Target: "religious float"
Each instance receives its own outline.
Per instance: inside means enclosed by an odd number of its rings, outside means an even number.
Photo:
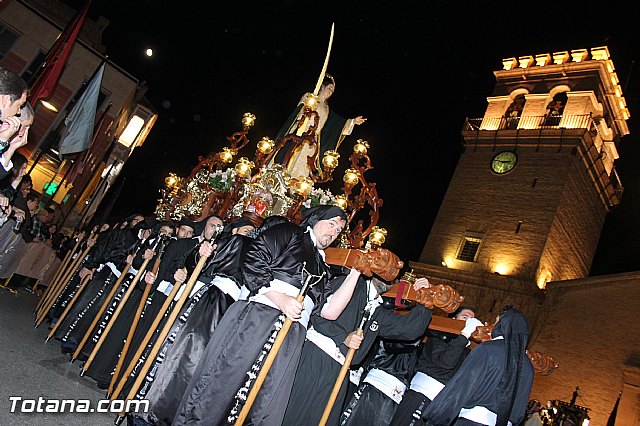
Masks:
[[[343,119],[337,125],[331,122],[331,112],[318,94],[327,78],[333,83],[333,78],[326,73],[331,41],[323,69],[313,92],[305,94],[298,109],[275,138],[261,137],[251,155],[249,133],[256,120],[255,114],[248,112],[243,115],[240,129],[226,138],[228,143],[222,150],[198,158],[198,163],[186,178],[171,173],[165,180],[155,212],[157,219],[178,221],[183,218],[198,221],[215,214],[227,221],[242,217],[252,220],[257,226],[263,218],[272,215],[280,215],[295,223],[302,222],[301,212],[316,205],[329,204],[342,208],[347,216],[347,224],[336,246],[325,250],[327,263],[357,269],[369,278],[374,274],[387,281],[396,282],[385,296],[394,298],[397,310],[407,309],[411,304],[420,303],[430,309],[448,313],[454,312],[465,298],[454,289],[446,284],[432,284],[431,288],[415,291],[412,284],[416,279],[411,270],[398,279],[404,264],[393,252],[382,247],[388,232],[378,225],[383,199],[379,196],[375,182],[370,181],[366,174],[374,167],[369,155],[370,143],[357,138],[350,152],[344,152],[345,140],[353,128],[353,123]],[[465,322],[435,314],[429,328],[459,334]],[[542,353],[528,353],[538,373],[549,374],[558,366],[553,359]],[[482,327],[471,337],[476,343],[491,339],[491,326]],[[341,193],[335,194],[329,189],[338,170],[342,170]],[[322,131],[334,126],[332,139],[328,141]],[[348,155],[348,162],[340,167],[340,158]]]

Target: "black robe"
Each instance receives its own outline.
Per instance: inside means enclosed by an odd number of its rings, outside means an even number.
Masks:
[[[365,371],[356,392],[351,398],[340,419],[340,424],[357,426],[362,424],[375,425],[388,425],[395,414],[398,404],[371,384],[362,381],[371,370],[378,369],[394,377],[408,387],[418,358],[417,349],[419,341],[414,340],[423,335],[431,319],[431,312],[423,306],[418,304],[406,316],[413,314],[418,316],[423,321],[416,325],[412,330],[406,329],[392,340],[388,339],[378,339],[378,343],[374,350],[362,364]]]
[[[496,414],[498,403],[496,389],[501,380],[505,364],[505,340],[493,340],[480,344],[472,350],[458,370],[445,387],[429,405],[424,412],[423,417],[427,424],[438,426],[448,426],[457,419],[461,409],[482,406]],[[509,419],[513,425],[519,425],[524,417],[533,381],[534,369],[527,355],[523,353],[511,412]],[[465,419],[458,423],[468,423]]]
[[[312,342],[306,341],[303,348],[301,357],[283,424],[292,426],[305,425],[317,425],[321,418],[332,389],[340,371],[341,365]],[[372,313],[364,327],[364,338],[352,361],[352,366],[357,366],[362,363],[378,337],[392,339],[413,340],[423,332],[430,320],[431,312],[421,306],[406,315],[400,315],[396,311],[378,306]],[[370,299],[374,299],[376,295],[370,295],[369,283],[361,276],[351,299],[338,319],[331,321],[318,316],[312,316],[311,323],[316,331],[332,339],[343,355],[347,355],[348,349],[343,343],[346,337],[358,327],[363,317],[363,310]],[[337,424],[346,399],[349,376],[347,375],[335,403],[327,424],[332,425]],[[336,290],[346,277],[342,276],[332,280],[332,285]]]
[[[48,312],[47,315],[47,320],[53,325],[65,309],[66,305],[71,299],[75,293],[80,283],[80,280],[78,274],[83,267],[88,258],[88,254],[81,262],[72,275],[69,280],[65,283]],[[57,254],[62,261],[67,252],[74,248],[78,237],[67,239],[63,244]],[[67,265],[67,268],[83,253],[86,248],[86,243],[89,237],[87,236],[78,246],[78,250],[73,257],[70,258]],[[68,271],[68,270],[62,271],[65,275]],[[46,283],[47,286],[53,283]]]
[[[453,376],[469,353],[468,345],[470,341],[464,336],[430,331],[428,339],[421,351],[416,367],[416,372],[421,372],[433,378],[446,385]],[[428,397],[412,389],[407,389],[392,421],[391,426],[424,425],[421,415],[431,401]]]
[[[155,343],[157,337],[173,307],[175,302],[171,302],[166,312],[160,312],[168,296],[157,289],[163,280],[172,283],[176,282],[173,276],[175,272],[185,266],[184,262],[189,253],[197,249],[199,241],[197,238],[186,239],[172,240],[168,245],[162,258],[155,283],[148,297],[132,339],[120,372],[118,380],[122,380],[122,376],[129,365],[133,362],[135,366],[129,375],[121,393],[122,397],[126,396],[134,382],[139,370],[145,362],[148,354]],[[158,315],[162,316],[160,321],[149,341],[143,349],[140,358],[133,360],[135,353],[139,350],[143,340],[151,328],[152,324]],[[112,361],[114,365],[118,362],[117,358]]]
[[[182,309],[180,316],[161,348],[154,363],[137,393],[136,399],[146,399],[149,403],[148,411],[136,415],[152,425],[170,425],[174,418],[184,392],[220,319],[234,299],[211,283],[216,276],[231,279],[240,288],[242,282],[241,271],[241,262],[245,247],[251,240],[244,236],[225,233],[216,239],[217,248],[207,263],[198,279],[205,284]]]
[[[174,420],[174,425],[195,424],[218,425],[234,422],[253,383],[254,372],[261,368],[261,355],[265,356],[285,318],[281,311],[265,304],[251,301],[239,301],[232,304],[218,325],[186,390]],[[303,229],[291,223],[284,223],[270,228],[260,235],[249,245],[242,268],[244,285],[255,295],[262,287],[268,287],[274,278],[278,279],[298,288],[302,287],[302,269],[303,263],[307,272],[324,277],[307,293],[314,303],[313,313],[319,312],[331,291],[327,284],[330,272],[308,233],[313,231]],[[294,321],[266,378],[247,418],[247,423],[278,426],[282,423],[306,331],[305,327]]]
[[[87,259],[83,265],[88,269],[93,269],[102,266],[101,270],[95,272],[93,277],[87,284],[57,331],[56,336],[63,341],[63,347],[68,351],[74,351],[86,332],[106,298],[112,285],[114,285],[118,278],[106,264],[111,262],[123,274],[122,268],[126,265],[126,256],[132,252],[140,241],[134,231],[130,229],[107,231],[100,235],[95,245],[91,250]]]
[[[98,382],[99,387],[103,387],[109,383],[120,353],[123,348],[142,298],[146,284],[142,275],[122,307],[109,332],[91,364],[85,374]],[[85,357],[88,357],[100,338],[109,323],[127,291],[128,292],[136,274],[128,271],[126,276],[109,304],[95,330],[91,339],[85,345],[82,351]],[[156,245],[157,237],[153,237],[144,241],[140,246],[132,262],[132,268],[139,270],[144,262],[144,254],[147,249],[153,249]],[[145,270],[152,270],[156,256],[147,263]]]

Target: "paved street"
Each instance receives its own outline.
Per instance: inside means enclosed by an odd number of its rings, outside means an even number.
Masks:
[[[3,288],[0,288],[0,425],[17,425],[21,426],[42,425],[112,425],[115,418],[114,414],[80,413],[16,413],[11,413],[12,401],[8,398],[16,396],[37,401],[39,397],[46,399],[83,399],[91,401],[90,408],[95,408],[99,399],[104,398],[104,391],[99,390],[92,379],[79,376],[80,363],[70,364],[68,356],[60,353],[60,343],[54,340],[44,343],[48,332],[46,325],[42,325],[37,329],[33,328],[33,311],[38,299],[25,289],[20,289],[16,295]],[[26,408],[34,404],[26,403]],[[43,407],[48,406],[42,402]]]

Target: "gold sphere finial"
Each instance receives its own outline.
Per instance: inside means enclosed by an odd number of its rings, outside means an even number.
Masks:
[[[267,136],[265,136],[257,143],[257,148],[262,154],[266,155],[270,153],[274,149],[275,143],[274,141]]]
[[[248,112],[243,114],[242,121],[243,128],[248,129],[252,127],[254,125],[256,118],[254,114]]]
[[[240,177],[245,177],[251,174],[251,170],[256,165],[251,161],[249,161],[247,157],[243,157],[239,158],[238,162],[234,168]]]
[[[364,155],[368,154],[367,153],[367,151],[370,147],[369,143],[366,141],[362,139],[358,139],[355,144],[353,149],[354,153]]]

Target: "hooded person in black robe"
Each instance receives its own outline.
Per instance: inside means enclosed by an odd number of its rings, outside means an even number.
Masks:
[[[391,287],[377,278],[368,279],[360,277],[352,298],[340,317],[333,322],[314,315],[311,320],[312,328],[308,331],[287,409],[283,424],[287,426],[315,425],[319,423],[349,347],[357,349],[352,360],[352,366],[358,366],[363,362],[378,337],[405,340],[413,340],[424,331],[431,317],[430,311],[420,305],[406,315],[400,315],[392,309],[385,309],[380,306],[383,302],[381,295]],[[348,376],[343,383],[327,422],[328,425],[337,425],[347,396]],[[368,319],[363,327],[364,335],[356,344],[352,343],[354,332],[361,322],[366,308],[368,312]],[[330,281],[334,288],[339,287],[346,276],[339,276]],[[422,284],[418,283],[417,290]]]
[[[79,286],[81,280],[80,279],[79,274],[89,257],[88,254],[80,263],[72,275],[63,287],[47,314],[47,321],[53,326],[64,311],[67,305],[71,300],[75,294]],[[85,231],[83,231],[67,241],[72,246],[67,249],[72,250],[77,240],[80,239],[81,241],[77,250],[76,255],[79,256],[87,248],[87,244],[93,244],[93,242],[89,241],[90,233]],[[70,265],[76,258],[72,258],[69,262]]]
[[[378,336],[372,350],[368,353],[366,358],[361,364],[361,376],[358,380],[358,388],[347,403],[340,418],[340,425],[358,426],[365,424],[375,426],[389,425],[392,418],[412,377],[417,357],[416,348],[432,317],[431,311],[419,304],[415,304],[406,316],[412,319],[395,319],[404,327],[396,335]],[[414,288],[422,288],[431,286],[426,278],[418,278],[414,284]],[[382,312],[396,306],[391,298],[384,298]]]
[[[198,237],[180,239],[169,244],[157,275],[148,272],[145,278],[145,282],[154,286],[146,302],[137,327],[134,333],[120,373],[122,374],[132,362],[134,366],[126,381],[121,394],[128,395],[140,369],[146,361],[148,355],[173,308],[176,301],[182,293],[184,286],[195,267],[196,262],[192,261],[202,246],[216,239],[224,227],[223,220],[214,214],[194,224],[194,231]],[[160,315],[161,319],[139,357],[133,359],[154,322]],[[170,303],[166,311],[160,312],[173,288],[175,282],[181,282],[182,286]],[[191,293],[190,297],[205,284],[199,280]]]
[[[109,332],[90,366],[84,374],[93,378],[98,382],[98,388],[106,389],[109,383],[120,353],[125,343],[144,293],[146,284],[142,275],[122,307],[118,316],[114,321]],[[86,343],[83,349],[83,354],[86,359],[100,339],[104,330],[112,319],[115,311],[120,304],[125,294],[129,290],[134,278],[146,259],[149,259],[145,271],[151,271],[158,256],[164,256],[164,252],[173,232],[173,226],[169,223],[160,222],[153,227],[151,235],[144,242],[132,260],[129,274],[123,281],[120,288],[114,296],[94,332],[91,340]]]
[[[108,231],[100,235],[78,275],[81,280],[90,275],[91,278],[58,329],[55,337],[62,341],[62,352],[74,352],[90,326],[95,316],[106,299],[110,289],[115,283],[120,275],[128,271],[121,271],[126,264],[127,256],[135,252],[138,246],[142,244],[143,240],[140,234],[144,227],[144,216],[136,215],[129,228],[118,230]]]
[[[328,319],[336,319],[348,303],[360,273],[354,270],[334,294],[327,284],[330,277],[329,268],[324,261],[324,250],[336,239],[346,224],[346,214],[336,206],[319,206],[303,211],[304,222],[299,226],[292,223],[282,223],[267,230],[249,244],[242,267],[243,281],[250,292],[249,299],[233,303],[216,328],[178,408],[173,425],[217,425],[235,423],[256,377],[286,316],[293,322],[256,398],[247,417],[247,423],[279,426],[282,422],[305,336],[310,315],[321,315]],[[302,304],[294,298],[307,280],[313,284]]]
[[[456,373],[443,389],[429,405],[423,414],[423,419],[427,425],[440,426],[448,426],[455,421],[455,425],[487,425],[492,426],[519,425],[525,414],[533,381],[534,368],[526,353],[526,347],[528,340],[528,323],[523,314],[514,308],[509,307],[502,312],[492,331],[492,340],[480,344],[472,350]]]
[[[392,426],[410,426],[425,425],[421,418],[424,410],[456,372],[470,351],[470,343],[469,338],[478,326],[483,324],[475,318],[475,312],[473,308],[466,306],[460,306],[451,316],[452,318],[465,321],[465,326],[459,335],[431,330],[427,330],[427,340],[425,344],[418,347],[419,356],[411,383],[408,390],[404,394],[391,423]]]
[[[239,298],[242,280],[241,273],[241,261],[249,238],[244,235],[255,227],[249,219],[241,218],[227,224],[222,233],[215,241],[215,250],[209,258],[197,280],[205,284],[190,298],[190,302],[184,306],[178,319],[164,343],[135,398],[149,400],[149,406],[145,413],[135,414],[133,424],[171,425],[182,396],[196,368],[216,326],[229,306]],[[197,262],[196,256],[192,256],[192,261]],[[274,223],[266,218],[267,223]]]

